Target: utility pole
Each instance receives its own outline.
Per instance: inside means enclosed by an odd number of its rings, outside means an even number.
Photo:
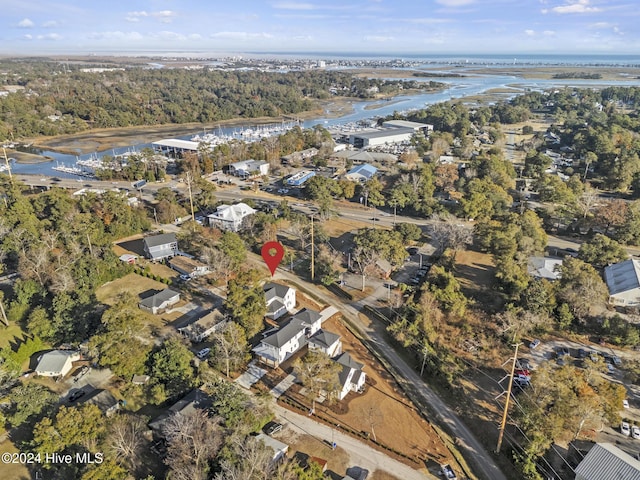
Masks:
[[[6,164],[9,177],[11,183],[13,183],[12,176],[11,168],[10,165],[6,152],[5,146],[3,144],[2,148],[5,161]]]
[[[511,372],[509,376],[509,381],[502,420],[500,428],[499,436],[496,449],[496,453],[500,453],[505,428],[508,415],[508,411],[509,405],[513,382],[513,379],[517,360],[518,348],[521,343],[515,343],[515,350],[513,358]]]
[[[314,215],[311,215],[311,279],[313,282],[315,277],[314,262]]]
[[[3,322],[7,328],[10,325],[6,316],[5,310],[3,304],[3,298],[0,298],[0,314],[2,317]]]
[[[190,205],[192,221],[195,221],[194,207],[193,203],[192,188],[192,174],[189,170],[186,174],[186,177],[189,194]]]

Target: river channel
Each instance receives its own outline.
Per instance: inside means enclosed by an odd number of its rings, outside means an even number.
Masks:
[[[423,108],[426,106],[453,99],[479,95],[495,89],[511,88],[514,92],[503,97],[513,96],[528,90],[543,90],[555,87],[571,86],[601,88],[608,85],[625,86],[640,86],[640,79],[613,81],[594,80],[526,79],[513,75],[486,75],[459,77],[426,78],[421,81],[434,80],[448,84],[446,88],[437,92],[409,95],[402,95],[392,98],[387,102],[375,101],[354,101],[350,113],[337,118],[319,117],[305,121],[302,127],[309,128],[319,124],[326,127],[349,123],[369,118],[382,117],[398,112],[406,112]],[[68,178],[78,178],[52,169],[58,165],[74,166],[79,157],[51,151],[36,151],[35,153],[52,158],[50,162],[31,164],[12,163],[12,172],[16,174],[30,174]],[[149,147],[151,143],[142,143],[123,148],[117,148],[105,153],[117,155],[132,150],[139,151],[145,147]],[[220,128],[221,134],[230,135],[235,131],[252,126],[249,119],[245,127]],[[176,137],[189,140],[193,135]]]

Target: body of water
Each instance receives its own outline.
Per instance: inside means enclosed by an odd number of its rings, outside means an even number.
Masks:
[[[338,118],[317,117],[303,122],[304,129],[317,125],[332,126],[370,118],[387,116],[397,112],[406,112],[423,108],[426,106],[456,98],[479,95],[490,90],[510,87],[517,89],[511,96],[530,90],[543,90],[552,88],[569,86],[598,88],[609,85],[624,86],[640,86],[640,80],[624,80],[616,81],[569,79],[527,79],[514,75],[486,75],[462,77],[445,77],[436,79],[411,77],[412,80],[425,81],[435,80],[449,85],[443,90],[429,93],[397,96],[393,98],[385,106],[380,100],[366,101],[353,101],[353,112]],[[12,171],[17,174],[31,174],[75,178],[75,176],[52,170],[58,163],[73,167],[78,157],[51,151],[41,151],[37,153],[53,158],[51,162],[36,164],[12,164]],[[103,152],[103,154],[121,154],[132,149],[139,151],[146,147],[151,147],[150,142]],[[216,132],[220,131],[227,136],[252,125],[249,119],[245,127],[216,128]],[[193,135],[174,138],[190,139]],[[82,155],[81,159],[86,159],[90,155]],[[366,109],[372,105],[380,108]],[[634,57],[629,57],[627,61],[633,61]],[[458,68],[454,73],[460,73]]]

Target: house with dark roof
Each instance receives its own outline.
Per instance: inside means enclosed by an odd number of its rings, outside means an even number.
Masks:
[[[194,389],[181,399],[179,400],[149,423],[149,427],[157,434],[162,435],[162,431],[163,427],[170,417],[177,414],[189,415],[199,410],[207,410],[213,405],[213,399],[207,393],[199,389]]]
[[[631,259],[605,267],[604,274],[606,284],[609,290],[609,303],[620,306],[630,306],[635,307],[640,306],[640,261],[635,259]]]
[[[176,256],[178,253],[178,248],[177,239],[175,233],[168,233],[157,235],[144,237],[143,242],[144,251],[147,258],[153,261],[159,261]]]
[[[184,336],[194,343],[199,343],[205,340],[211,334],[222,329],[227,322],[227,318],[219,310],[215,309],[203,316],[197,319],[193,322],[185,326],[178,328],[178,331]]]
[[[263,288],[267,309],[266,317],[276,320],[287,313],[291,313],[295,310],[296,300],[296,290],[291,287],[277,283],[269,282],[264,285]]]
[[[322,316],[313,310],[303,309],[295,315],[281,327],[264,337],[258,345],[252,349],[259,361],[271,367],[275,368],[307,344],[307,339],[317,332],[321,327]]]
[[[321,329],[307,339],[309,350],[322,352],[330,357],[334,357],[342,353],[342,344],[340,335],[328,331],[323,329]]]
[[[634,458],[615,446],[609,443],[596,443],[578,465],[575,469],[575,480],[605,480],[609,479],[622,480],[636,480],[640,479],[640,461]]]
[[[362,370],[364,365],[354,360],[348,352],[345,352],[334,358],[335,361],[343,367],[339,374],[339,378],[341,389],[338,393],[338,399],[342,401],[350,391],[362,392],[365,384],[366,376]]]
[[[143,299],[139,303],[139,308],[155,315],[162,312],[180,301],[180,293],[167,288]]]
[[[81,404],[94,404],[107,416],[109,416],[119,409],[120,404],[112,394],[108,390],[100,389],[96,389],[89,394],[89,395],[82,398],[77,402]]]

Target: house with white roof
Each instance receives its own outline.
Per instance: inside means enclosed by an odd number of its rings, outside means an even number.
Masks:
[[[375,176],[378,170],[377,168],[371,165],[367,164],[362,164],[352,168],[349,172],[345,174],[345,178],[351,181],[361,182],[365,182],[369,180]]]
[[[575,480],[595,480],[618,479],[633,480],[640,479],[640,461],[610,443],[596,443],[578,465],[575,469]]]
[[[242,228],[242,223],[245,218],[256,213],[256,210],[248,206],[247,204],[241,202],[233,205],[219,205],[215,213],[208,215],[208,221],[210,226],[219,228],[222,230],[237,232]]]
[[[73,369],[73,362],[80,359],[80,353],[76,351],[62,350],[53,350],[43,354],[39,357],[35,372],[37,375],[51,377],[63,377]]]
[[[265,161],[259,161],[251,159],[252,160],[246,160],[233,163],[229,165],[229,174],[244,178],[253,176],[268,175],[269,171],[269,163]]]
[[[630,259],[625,261],[605,267],[604,274],[606,284],[609,290],[609,303],[613,305],[624,306],[640,306],[640,261],[635,259]]]
[[[362,392],[365,384],[366,376],[362,369],[364,365],[354,360],[348,352],[345,352],[333,359],[343,367],[339,374],[339,378],[341,389],[338,393],[338,399],[342,401],[350,391]]]
[[[276,320],[287,313],[291,313],[295,310],[296,300],[296,291],[294,288],[280,284],[271,282],[265,284],[263,287],[267,309],[266,317]]]
[[[257,346],[252,349],[259,361],[271,367],[275,368],[307,344],[307,339],[317,332],[321,327],[322,317],[320,313],[307,309],[303,309],[295,315],[284,325],[273,332],[265,336]]]
[[[556,280],[560,278],[560,268],[563,263],[563,259],[547,257],[530,257],[528,264],[528,274],[535,278],[551,280]]]
[[[186,325],[178,328],[178,331],[185,337],[194,343],[200,343],[213,333],[222,329],[228,322],[226,317],[218,309],[214,309],[205,315]]]

